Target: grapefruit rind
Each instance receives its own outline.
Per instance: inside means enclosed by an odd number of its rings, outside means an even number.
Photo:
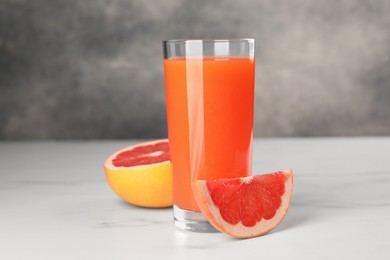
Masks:
[[[112,164],[112,161],[118,154],[136,147],[148,145],[166,141],[166,139],[163,139],[139,144],[122,149],[113,154],[105,161],[104,168],[106,179],[114,193],[127,202],[134,205],[143,207],[158,208],[170,207],[173,205],[172,180],[172,166],[170,161],[166,161],[152,164],[140,165],[129,167],[121,166],[117,167]]]
[[[233,225],[225,221],[222,217],[219,210],[215,205],[211,197],[205,180],[200,180],[193,182],[192,186],[195,199],[202,213],[213,226],[220,231],[237,238],[249,238],[261,236],[269,232],[279,225],[284,218],[289,208],[292,199],[293,181],[293,172],[291,169],[283,172],[285,179],[285,191],[281,199],[281,205],[277,210],[273,218],[268,220],[263,219],[254,226],[252,227],[246,227],[240,222],[237,224]]]

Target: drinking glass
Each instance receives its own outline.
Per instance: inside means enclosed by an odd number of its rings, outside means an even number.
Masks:
[[[224,178],[243,177],[251,174],[251,162],[253,127],[255,61],[254,54],[255,40],[247,38],[239,39],[190,39],[168,40],[163,42],[164,58],[164,65],[168,135],[173,169],[174,215],[175,225],[182,229],[200,232],[211,232],[215,230],[202,215],[192,193],[191,183],[197,180],[208,180]]]

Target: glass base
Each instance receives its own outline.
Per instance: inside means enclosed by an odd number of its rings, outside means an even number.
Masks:
[[[175,205],[173,207],[174,214],[174,218],[175,226],[181,229],[190,231],[195,232],[210,233],[215,232],[219,232],[218,230],[214,228],[200,212],[190,211],[182,209]]]

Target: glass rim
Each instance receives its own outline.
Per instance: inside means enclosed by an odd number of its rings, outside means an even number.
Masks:
[[[200,42],[198,41],[207,42],[242,42],[253,43],[255,42],[255,38],[192,38],[186,39],[182,38],[184,39],[179,39],[163,40],[163,44],[176,43],[183,43]]]

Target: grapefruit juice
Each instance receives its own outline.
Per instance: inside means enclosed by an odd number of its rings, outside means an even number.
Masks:
[[[182,58],[165,58],[164,63],[168,128],[169,142],[174,175],[173,185],[174,189],[174,205],[182,209],[192,211],[200,211],[192,195],[191,182],[199,179],[206,180],[247,176],[251,174],[251,156],[253,128],[254,93],[254,82],[255,62],[254,58],[240,57],[186,57]]]

